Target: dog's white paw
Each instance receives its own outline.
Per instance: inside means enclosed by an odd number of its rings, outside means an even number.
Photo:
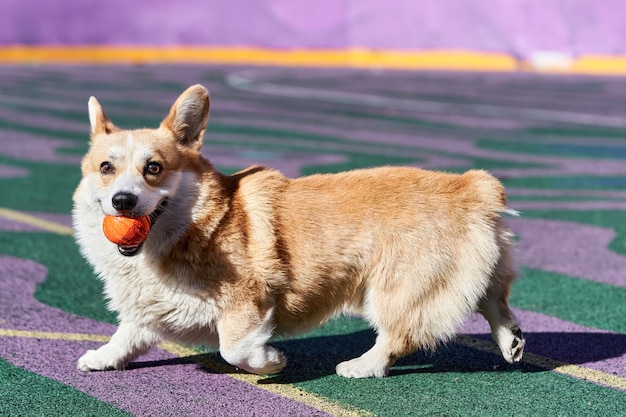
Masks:
[[[514,363],[519,362],[522,358],[526,341],[523,336],[522,332],[518,327],[508,328],[503,327],[499,329],[494,338],[497,342],[504,358],[508,363]]]
[[[120,370],[124,368],[124,364],[119,361],[118,359],[105,354],[100,350],[89,350],[77,361],[77,368],[83,372],[96,371],[109,370],[116,369]]]
[[[276,349],[271,347],[267,347],[271,349],[267,354],[266,362],[262,366],[252,367],[252,372],[259,375],[271,375],[276,374],[282,371],[286,365],[287,360],[283,353]]]
[[[336,367],[336,371],[338,375],[348,378],[384,377],[388,375],[389,367],[386,363],[382,363],[370,360],[372,358],[365,358],[361,357],[339,363]]]
[[[279,373],[286,365],[286,358],[282,352],[270,346],[265,345],[254,350],[243,348],[234,351],[230,351],[222,349],[221,352],[223,358],[232,365],[239,368],[258,375],[270,375]]]
[[[511,330],[511,341],[505,349],[502,349],[503,356],[508,363],[512,363],[519,362],[522,358],[526,342],[523,336],[522,332],[519,328],[515,328]]]

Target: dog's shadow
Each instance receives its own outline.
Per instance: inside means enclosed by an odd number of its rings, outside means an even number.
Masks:
[[[438,348],[434,353],[417,352],[401,359],[392,367],[389,373],[390,377],[406,374],[422,373],[506,371],[541,372],[552,369],[565,363],[576,365],[620,357],[626,353],[626,334],[591,333],[529,332],[525,334],[527,351],[551,359],[541,362],[541,366],[533,364],[537,361],[523,361],[519,364],[510,365],[498,354],[471,347],[463,342],[472,339],[481,341],[481,345],[493,344],[493,352],[498,349],[487,334],[467,335]],[[369,329],[349,334],[315,337],[278,341],[271,344],[284,351],[288,359],[287,367],[278,375],[259,378],[259,384],[288,384],[314,380],[335,374],[336,363],[354,358],[365,352],[375,343],[375,333]],[[219,373],[233,373],[242,372],[223,361],[217,352],[186,357],[147,362],[135,362],[129,365],[129,369],[138,368],[196,363],[204,372]]]

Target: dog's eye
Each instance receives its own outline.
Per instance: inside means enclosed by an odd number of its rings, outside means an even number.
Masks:
[[[107,160],[100,165],[100,172],[105,175],[113,173],[114,169],[113,165],[109,162]]]
[[[144,170],[144,174],[149,175],[158,175],[162,170],[162,165],[157,162],[150,162],[148,163],[147,163]]]

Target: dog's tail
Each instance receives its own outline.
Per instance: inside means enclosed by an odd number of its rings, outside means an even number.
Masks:
[[[483,170],[470,170],[463,175],[467,181],[472,183],[476,192],[476,199],[479,204],[495,214],[499,215],[503,213],[514,216],[519,216],[518,212],[508,207],[505,189],[501,182],[491,174]]]

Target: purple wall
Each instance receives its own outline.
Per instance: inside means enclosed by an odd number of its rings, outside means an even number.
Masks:
[[[574,55],[587,54],[626,54],[626,0],[443,0],[431,1],[409,0],[88,0],[1,0],[0,5],[0,45],[24,44],[29,45],[70,45],[105,44],[143,46],[152,45],[251,46],[277,48],[337,48],[358,47],[419,50],[438,48],[503,52],[524,58],[536,50],[554,50]]]

